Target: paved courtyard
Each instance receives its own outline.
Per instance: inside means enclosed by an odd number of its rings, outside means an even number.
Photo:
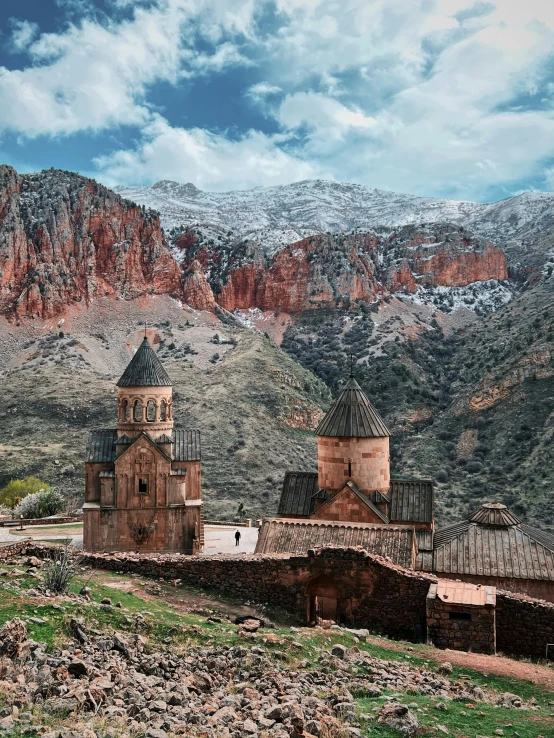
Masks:
[[[210,555],[223,553],[240,555],[253,553],[258,539],[258,528],[223,526],[215,526],[205,525],[205,540],[204,555]],[[42,540],[60,541],[65,540],[59,534],[54,536],[48,534],[42,525],[40,531],[34,530],[32,525],[25,529],[25,535]],[[12,534],[8,528],[0,528],[0,545],[17,542],[22,537]],[[78,548],[82,548],[82,534],[76,535],[71,532],[68,537],[70,536],[72,545]],[[241,533],[240,546],[235,546],[235,533],[238,529]],[[57,526],[58,531],[63,526]]]

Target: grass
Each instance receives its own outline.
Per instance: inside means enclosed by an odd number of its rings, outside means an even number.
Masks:
[[[208,623],[205,616],[181,611],[165,599],[163,591],[159,596],[148,594],[148,602],[135,592],[128,592],[109,586],[111,581],[115,584],[128,581],[130,577],[111,572],[95,573],[89,581],[89,572],[84,571],[71,583],[71,592],[78,592],[85,583],[90,587],[92,603],[85,605],[75,600],[59,598],[54,601],[44,600],[37,604],[23,592],[36,585],[37,580],[29,575],[18,576],[17,586],[10,576],[0,579],[0,624],[16,616],[28,621],[30,617],[46,619],[45,624],[27,622],[30,638],[46,643],[49,650],[63,645],[70,636],[69,621],[75,617],[82,617],[87,625],[101,631],[135,632],[135,615],[142,614],[150,626],[145,635],[152,646],[161,649],[170,648],[175,652],[184,652],[191,645],[221,646],[244,645],[244,639],[230,623]],[[422,726],[421,736],[442,736],[436,725],[444,726],[452,738],[473,738],[477,735],[494,737],[496,728],[503,729],[505,738],[525,738],[554,738],[554,720],[549,702],[554,702],[554,694],[525,681],[485,674],[470,669],[454,667],[451,679],[458,680],[464,675],[471,677],[471,682],[498,694],[505,692],[517,693],[527,703],[533,696],[537,701],[538,710],[524,711],[476,702],[447,702],[447,711],[437,710],[436,703],[443,701],[439,697],[384,692],[415,709]],[[329,665],[327,651],[337,642],[349,647],[355,645],[375,657],[390,661],[406,661],[423,670],[437,671],[439,664],[425,657],[427,646],[396,642],[392,643],[383,638],[381,644],[357,642],[351,634],[335,631],[292,630],[286,627],[261,632],[267,652],[279,652],[276,656],[283,665],[294,670],[299,667],[319,669]],[[378,724],[375,718],[362,723],[364,735],[374,738],[398,738],[398,734]],[[383,698],[367,698],[363,693],[355,695],[360,714],[376,715],[376,709],[384,703]],[[198,597],[199,590],[179,588],[174,591],[183,599]],[[101,600],[107,597],[121,605],[107,608],[101,605]],[[352,666],[352,672],[363,676],[366,666]],[[225,610],[233,602],[221,599],[221,609]],[[404,651],[395,650],[404,645]],[[6,566],[9,571],[16,567]]]

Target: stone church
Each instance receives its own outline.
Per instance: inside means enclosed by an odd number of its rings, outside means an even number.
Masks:
[[[98,430],[91,433],[87,444],[85,465],[84,548],[88,551],[121,551],[199,553],[203,548],[203,512],[201,494],[201,455],[199,431],[174,429],[171,380],[146,336],[118,382],[118,416],[116,428]]]
[[[360,546],[405,568],[431,572],[440,578],[461,580],[476,585],[485,584],[554,601],[554,536],[526,525],[500,503],[486,503],[463,520],[435,531],[433,483],[428,479],[390,479],[389,430],[352,375],[317,429],[318,472],[291,472],[285,476],[277,518],[264,518],[256,549],[257,553],[305,553],[310,549],[327,546],[351,547]]]

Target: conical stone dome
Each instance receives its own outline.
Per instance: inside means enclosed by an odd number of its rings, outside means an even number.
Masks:
[[[506,506],[500,503],[485,503],[468,517],[468,521],[482,525],[497,527],[507,527],[520,524],[521,521],[512,513],[508,510]]]
[[[315,431],[318,436],[334,437],[377,438],[390,436],[390,431],[355,379],[350,377],[345,387]]]
[[[123,374],[117,383],[117,387],[144,387],[149,386],[156,387],[171,386],[171,381],[168,375],[156,353],[152,348],[146,336],[145,336],[140,346],[131,360]]]

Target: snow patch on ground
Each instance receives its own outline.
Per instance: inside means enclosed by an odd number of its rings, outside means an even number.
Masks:
[[[467,308],[480,315],[484,315],[495,311],[512,300],[516,292],[515,286],[507,282],[500,282],[496,280],[487,280],[489,281],[476,282],[464,287],[453,287],[439,286],[433,287],[419,286],[416,294],[396,294],[403,300],[422,305],[433,305],[445,313],[453,312],[462,308]]]

